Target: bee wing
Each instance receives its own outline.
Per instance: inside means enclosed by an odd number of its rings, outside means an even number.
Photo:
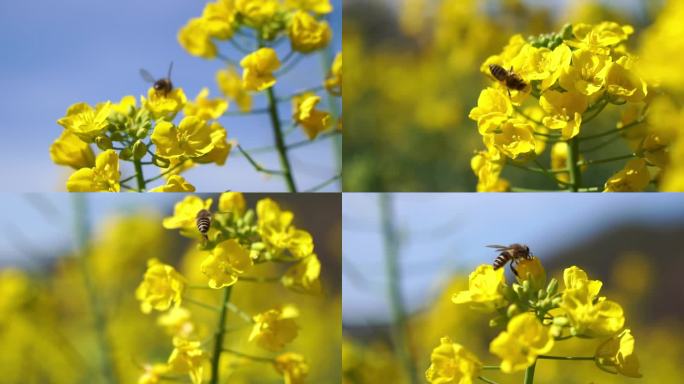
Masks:
[[[155,83],[156,81],[156,79],[146,70],[141,68],[139,71],[139,72],[141,76],[146,82],[151,83]]]
[[[491,248],[493,248],[499,250],[504,250],[510,248],[509,246],[497,245],[486,245],[486,247]]]

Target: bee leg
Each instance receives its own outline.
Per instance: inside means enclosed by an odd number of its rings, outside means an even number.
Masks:
[[[511,261],[510,266],[511,271],[513,272],[516,277],[519,277],[518,273],[513,264],[518,262],[515,260],[513,261]]]

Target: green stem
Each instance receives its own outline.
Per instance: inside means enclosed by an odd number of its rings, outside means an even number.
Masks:
[[[478,376],[478,379],[486,383],[493,384],[498,384],[498,383],[492,380],[486,378],[482,376]]]
[[[106,321],[106,317],[102,301],[95,293],[100,291],[95,285],[90,272],[89,257],[89,247],[88,240],[89,236],[88,221],[88,209],[85,194],[75,194],[74,200],[75,210],[75,229],[78,248],[80,253],[80,264],[89,303],[93,312],[94,322],[98,346],[100,351],[99,364],[105,383],[117,383],[118,381],[114,368],[111,345],[107,336]]]
[[[526,369],[525,374],[524,380],[524,384],[533,384],[534,380],[534,375],[536,364],[536,360],[531,366]]]
[[[235,350],[229,349],[223,349],[224,352],[232,354],[240,357],[259,362],[272,363],[274,362],[274,359],[265,357],[255,356],[243,353]]]
[[[280,120],[277,108],[277,102],[273,87],[269,87],[267,91],[269,113],[271,120],[275,142],[284,176],[289,190],[289,192],[297,192],[296,186],[292,175],[290,162],[288,156],[281,128]]]
[[[225,330],[225,326],[227,315],[227,305],[230,300],[232,286],[224,287],[224,293],[223,304],[220,311],[215,338],[214,349],[212,357],[210,383],[215,384],[219,384],[219,379],[220,357],[223,350],[223,338]]]
[[[616,161],[637,157],[637,153],[632,153],[630,154],[629,154],[618,156],[607,158],[602,159],[590,160],[582,162],[582,165],[587,164],[587,165],[596,164],[606,163]]]
[[[396,351],[409,379],[410,383],[417,383],[416,371],[408,342],[408,330],[405,315],[405,310],[402,295],[399,266],[399,239],[398,232],[394,225],[395,221],[394,213],[392,205],[392,194],[384,193],[379,195],[381,223],[383,235],[387,280],[388,285],[387,288],[393,321],[391,326],[392,336]]]
[[[209,310],[215,311],[219,311],[219,308],[210,305],[184,296],[182,300],[188,303],[190,303]]]
[[[559,360],[586,360],[584,361],[591,360],[595,360],[594,356],[590,357],[582,357],[562,356],[549,356],[541,355],[537,357],[539,358],[537,359]]]
[[[488,366],[486,365],[481,367],[483,368],[481,369],[486,370],[500,370],[500,366]]]
[[[142,192],[146,189],[146,185],[143,173],[142,165],[140,161],[141,160],[134,160],[134,164],[135,168],[136,176],[138,187],[138,192]]]
[[[569,189],[573,191],[573,192],[577,192],[580,187],[581,183],[581,173],[579,161],[579,142],[577,138],[572,138],[568,143],[568,159],[567,159],[569,171],[569,176],[570,180],[569,185]]]

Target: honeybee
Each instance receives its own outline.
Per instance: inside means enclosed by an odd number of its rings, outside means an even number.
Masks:
[[[514,72],[512,66],[510,70],[507,70],[501,66],[496,64],[490,64],[489,69],[494,78],[501,82],[503,82],[509,91],[509,97],[510,95],[510,89],[521,91],[528,85],[519,75]]]
[[[504,267],[509,261],[511,262],[510,267],[514,274],[518,276],[517,270],[515,269],[514,264],[517,264],[522,259],[532,259],[533,257],[528,246],[521,244],[515,243],[508,246],[498,245],[487,245],[486,247],[498,249],[499,253],[498,257],[494,260],[493,264],[494,270]]]
[[[167,73],[167,77],[159,79],[155,79],[148,71],[144,69],[140,69],[140,73],[144,80],[152,84],[155,91],[165,96],[173,90],[173,85],[171,81],[171,73],[173,66],[173,62],[171,62]]]
[[[208,241],[208,237],[207,234],[211,226],[212,216],[211,212],[205,209],[202,209],[197,213],[196,218],[196,223],[198,230],[203,237],[205,241]]]

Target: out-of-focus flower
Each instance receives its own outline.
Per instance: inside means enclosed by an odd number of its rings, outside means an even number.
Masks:
[[[572,138],[579,134],[582,120],[582,113],[588,108],[588,101],[586,96],[577,92],[569,92],[547,91],[540,97],[540,105],[548,115],[541,120],[545,126],[554,130],[561,130],[562,138],[567,140]]]
[[[174,307],[158,317],[157,324],[166,330],[169,335],[183,337],[181,338],[186,338],[195,330],[195,326],[191,319],[191,312],[185,308],[181,307]]]
[[[89,168],[93,166],[95,162],[95,157],[90,145],[83,141],[76,135],[69,130],[64,129],[59,138],[51,145],[49,150],[51,159],[56,164],[69,166],[75,169],[85,168]]]
[[[211,39],[210,29],[210,25],[204,18],[192,18],[178,32],[177,39],[180,45],[191,55],[208,59],[215,58],[217,54],[217,48]]]
[[[240,65],[243,69],[243,85],[246,90],[255,91],[261,91],[271,87],[276,84],[276,79],[272,73],[280,68],[280,62],[274,49],[270,48],[260,48],[260,49],[246,56],[241,60]]]
[[[584,50],[599,55],[608,55],[610,52],[610,48],[626,40],[634,31],[633,27],[629,25],[621,26],[614,22],[603,22],[596,25],[581,23],[573,25],[573,32],[574,38],[565,42],[572,47]]]
[[[148,89],[148,98],[141,97],[141,103],[145,109],[149,110],[152,115],[155,119],[163,119],[172,120],[179,111],[183,109],[187,102],[187,98],[182,88],[175,88],[167,93],[157,91],[153,88]]]
[[[296,353],[288,352],[275,357],[274,366],[277,372],[283,376],[285,384],[302,384],[304,383],[309,371],[309,366],[302,355]]]
[[[491,133],[495,130],[510,117],[513,111],[513,107],[510,100],[502,90],[490,87],[481,92],[478,101],[478,105],[472,109],[469,115],[470,119],[477,121],[480,134],[486,134]]]
[[[479,375],[482,365],[478,358],[472,353],[459,344],[453,343],[449,337],[442,337],[440,341],[440,345],[434,348],[431,354],[431,364],[425,373],[426,380],[430,383],[437,384],[471,384]]]
[[[260,26],[271,19],[279,9],[280,6],[277,0],[235,0],[235,8],[251,23],[257,26]]]
[[[291,211],[282,211],[277,203],[271,199],[268,198],[257,201],[256,209],[258,220],[258,230],[264,242],[277,254],[287,249],[293,257],[300,259],[310,255],[313,253],[314,246],[312,237],[307,231],[296,228],[292,223],[294,216]]]
[[[470,304],[473,308],[491,311],[502,305],[504,300],[501,290],[505,282],[504,270],[502,268],[495,270],[492,265],[484,264],[477,267],[469,276],[469,290],[458,292],[452,296],[452,301],[456,304]]]
[[[213,200],[210,198],[204,201],[200,198],[193,195],[186,196],[182,201],[175,204],[173,216],[164,218],[163,223],[163,227],[167,229],[173,229],[180,228],[182,235],[184,231],[192,237],[199,237],[199,234],[196,228],[196,218],[199,211],[203,209],[210,210]]]
[[[650,182],[650,175],[644,159],[638,158],[629,161],[622,170],[609,178],[605,183],[604,192],[637,192],[642,191],[647,187]]]
[[[239,192],[225,192],[220,195],[219,199],[218,208],[220,212],[229,212],[233,213],[238,216],[242,216],[246,209],[246,202],[243,194]]]
[[[162,376],[168,373],[170,368],[167,364],[155,364],[151,365],[147,364],[143,366],[144,372],[138,379],[137,384],[158,384],[162,382]]]
[[[531,286],[535,291],[546,287],[546,273],[544,268],[541,263],[540,259],[536,257],[532,257],[531,259],[523,259],[519,261],[516,267],[518,274],[518,280],[526,280],[530,281]]]
[[[325,81],[325,86],[328,91],[329,92],[334,95],[339,96],[342,94],[342,52],[338,52],[331,66],[330,72],[327,77]]]
[[[578,267],[574,266],[564,270],[564,280],[566,288],[562,296],[562,300],[559,305],[566,313],[573,328],[574,334],[592,337],[607,336],[613,335],[623,327],[625,321],[623,309],[619,304],[598,296],[602,283],[598,281],[589,280],[585,272]]]
[[[180,373],[188,373],[193,384],[202,384],[203,366],[207,358],[205,353],[201,348],[201,342],[197,341],[191,341],[178,337],[174,337],[173,341],[174,349],[168,359],[168,365],[173,372]]]
[[[240,111],[247,112],[251,110],[252,104],[252,98],[244,87],[241,77],[237,72],[234,67],[230,66],[216,72],[216,81],[221,92],[231,100],[237,104]]]
[[[108,127],[108,123],[107,119],[112,110],[111,102],[98,103],[95,108],[92,107],[86,103],[80,103],[74,104],[68,108],[66,116],[59,119],[57,123],[77,136],[85,142],[92,142],[94,138],[100,134]]]
[[[321,290],[319,275],[320,276],[321,265],[316,254],[311,254],[311,255],[301,260],[296,264],[290,267],[282,277],[281,279],[282,285],[297,292],[312,293],[319,293]]]
[[[249,338],[249,342],[254,342],[261,347],[270,351],[278,351],[283,349],[285,345],[295,339],[298,333],[298,327],[294,319],[299,316],[297,309],[293,306],[287,305],[280,309],[271,309],[262,313],[258,314],[253,318],[255,323]]]
[[[167,158],[171,158],[184,156],[189,157],[198,157],[208,153],[215,147],[212,141],[210,125],[204,120],[194,116],[186,116],[177,127],[173,123],[166,121],[161,121],[157,123],[151,136],[152,142],[156,145],[158,154],[163,157]]]
[[[490,351],[502,359],[501,367],[501,371],[505,373],[511,373],[523,370],[532,365],[536,360],[537,356],[549,352],[555,343],[549,328],[543,326],[537,317],[532,313],[527,312],[513,317],[509,322],[507,326],[507,330],[500,333],[490,344]]]
[[[333,8],[329,0],[285,0],[285,6],[289,8],[297,9],[305,11],[309,11],[320,14],[326,14],[332,12]]]
[[[491,148],[487,151],[479,151],[471,160],[471,167],[473,171],[478,178],[477,191],[480,192],[506,192],[509,188],[509,183],[504,179],[499,178],[504,162],[499,151],[494,148]]]
[[[609,56],[599,55],[587,50],[581,49],[573,51],[572,58],[572,64],[567,70],[562,73],[559,79],[560,85],[569,92],[578,92],[584,95],[591,96],[596,94],[604,88],[606,77],[612,61]]]
[[[187,103],[183,111],[186,116],[195,116],[203,120],[214,120],[219,118],[228,109],[228,103],[222,99],[208,99],[209,91],[207,87],[204,87],[197,96],[195,100]]]
[[[123,115],[128,115],[136,106],[137,101],[135,96],[131,95],[123,96],[119,102],[120,103],[112,103],[112,110],[119,113]]]
[[[95,166],[92,168],[82,168],[73,173],[67,181],[66,185],[69,192],[118,192],[120,188],[119,158],[115,151],[111,150],[107,150],[98,155],[95,161]]]
[[[624,375],[624,376],[637,378],[641,377],[639,361],[634,351],[634,345],[635,341],[630,329],[626,329],[618,335],[614,336],[607,340],[598,347],[595,354],[595,358],[598,365],[607,370]]]
[[[184,179],[181,175],[172,175],[167,179],[166,184],[159,186],[149,190],[149,192],[195,192],[195,187]]]
[[[235,18],[237,12],[234,4],[234,0],[219,0],[207,4],[204,9],[202,15],[202,19],[204,23],[203,27],[211,37],[222,40],[231,38],[234,32]]]
[[[222,242],[216,246],[202,263],[200,267],[203,274],[209,278],[208,284],[211,288],[218,289],[235,284],[238,280],[238,276],[245,272],[245,270],[253,264],[248,251],[243,247],[234,239],[230,239]]]
[[[316,107],[320,101],[320,97],[312,93],[307,93],[294,97],[292,101],[293,107],[293,118],[295,122],[301,126],[310,140],[315,139],[319,133],[329,128],[331,124],[331,117],[329,113],[316,109]]]
[[[607,93],[633,103],[641,101],[647,96],[647,84],[632,71],[632,64],[627,56],[623,56],[610,65],[606,77],[606,89]]]
[[[327,22],[323,21],[318,21],[308,13],[303,11],[297,11],[292,17],[291,23],[289,29],[289,33],[292,49],[304,53],[308,53],[326,47],[332,37],[332,32]]]
[[[141,309],[143,313],[149,313],[153,310],[165,311],[169,309],[171,305],[180,306],[185,285],[183,277],[171,266],[160,262],[156,259],[149,259],[147,270],[144,275],[143,280],[136,290],[135,294],[137,299],[141,302]]]

